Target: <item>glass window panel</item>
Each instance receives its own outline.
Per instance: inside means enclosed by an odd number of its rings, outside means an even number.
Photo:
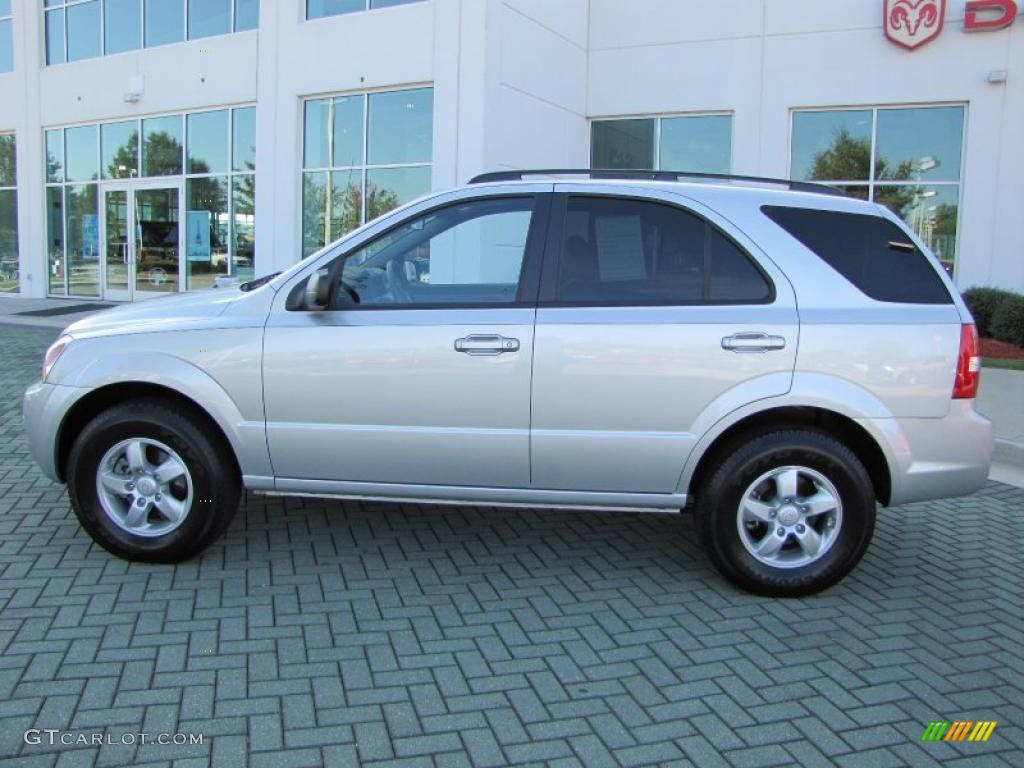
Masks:
[[[228,33],[231,29],[231,0],[188,0],[188,33],[189,39],[193,39]]]
[[[878,215],[771,205],[761,207],[765,214],[866,295],[878,301],[902,303],[933,304],[951,304],[950,294],[926,256],[914,247],[893,248],[893,243],[905,243],[907,237],[904,231],[889,219]]]
[[[9,72],[13,71],[13,28],[12,21],[9,17],[8,19],[0,20],[0,72]]]
[[[330,223],[329,239],[334,240],[357,228],[361,224],[362,208],[362,184],[363,172],[359,169],[331,172],[331,186],[327,191],[330,197],[326,204],[330,211]]]
[[[677,304],[698,302],[704,297],[706,224],[699,217],[670,206],[642,201],[607,198],[570,197],[566,216],[573,224],[566,229],[559,272],[558,297],[566,302],[599,303],[631,302]]]
[[[229,188],[227,175],[204,178],[192,178],[187,180],[185,193],[187,202],[185,255],[186,259],[186,290],[213,288],[216,276],[229,274]]]
[[[7,186],[14,186],[16,183],[16,140],[13,134],[0,135],[0,187]]]
[[[95,180],[99,177],[98,160],[98,130],[96,125],[91,125],[65,129],[66,171],[66,181],[90,181]]]
[[[366,0],[308,0],[307,5],[307,19],[311,19],[340,14],[366,10]]]
[[[65,276],[64,231],[63,233],[64,220],[63,187],[46,187],[46,226],[47,230],[48,278],[48,293],[53,294],[66,295]]]
[[[255,107],[233,109],[232,168],[237,171],[251,171],[255,169],[256,111]]]
[[[887,206],[910,226],[934,253],[947,271],[952,276],[957,254],[957,235],[959,192],[957,185],[884,185],[875,187],[874,200]]]
[[[958,181],[960,177],[964,119],[963,106],[947,107],[899,109],[882,109],[877,112],[876,178],[880,180]]]
[[[182,119],[180,115],[166,117],[143,119],[142,176],[178,175],[182,173]]]
[[[46,48],[47,64],[57,64],[65,62],[64,41],[64,10],[47,11],[45,20]]]
[[[183,0],[145,0],[145,43],[146,47],[178,42],[184,39],[184,7]]]
[[[869,186],[845,185],[838,185],[837,188],[844,192],[848,196],[856,199],[865,200],[869,199]]]
[[[425,304],[461,305],[472,304],[503,304],[515,302],[533,206],[533,198],[501,198],[451,206],[415,219],[367,245],[346,259],[338,298],[339,304],[352,303],[351,293],[356,293],[362,306]]]
[[[433,93],[431,88],[370,94],[368,98],[368,164],[386,164],[430,162],[432,153],[432,115]]]
[[[104,27],[105,33],[104,44],[106,54],[112,54],[141,49],[142,23],[142,0],[105,0]]]
[[[46,182],[60,182],[64,180],[63,171],[63,131],[59,129],[45,131],[46,163]]]
[[[97,184],[67,186],[66,221],[69,295],[82,296],[99,296],[99,221]]]
[[[328,241],[327,196],[328,172],[305,172],[302,178],[303,187],[302,194],[303,203],[302,216],[302,253],[304,257],[323,247]]]
[[[93,0],[89,2],[67,7],[67,52],[68,60],[72,61],[94,57],[101,55],[100,38],[100,0]]]
[[[12,5],[11,0],[0,0],[0,17],[6,16],[10,16],[12,13]]]
[[[329,117],[331,100],[327,99],[311,100],[305,103],[304,156],[303,167],[308,168],[322,168],[330,166],[329,145]]]
[[[233,215],[232,224],[233,262],[232,273],[244,279],[250,279],[255,273],[255,192],[256,176],[251,174],[232,176]]]
[[[665,169],[709,173],[729,173],[731,169],[731,115],[710,115],[706,116],[690,116],[662,119],[661,124],[660,168]]]
[[[430,190],[431,178],[431,167],[426,167],[373,169],[367,172],[366,197],[366,222],[374,219],[425,194]]]
[[[363,109],[364,97],[360,96],[334,98],[333,134],[333,158],[332,167],[344,167],[361,165],[363,161]]]
[[[100,127],[103,178],[111,179],[136,177],[138,173],[138,123],[134,120],[105,124]]]
[[[755,266],[747,254],[729,238],[715,228],[711,238],[709,299],[713,302],[746,303],[760,303],[765,302],[771,297],[772,289],[767,280]]]
[[[17,216],[17,191],[13,189],[0,190],[0,293],[15,293],[19,291],[18,229]]]
[[[188,173],[219,173],[228,171],[228,110],[187,114],[187,137]]]
[[[177,188],[153,188],[149,189],[136,189],[134,193],[134,224],[137,233],[136,244],[137,267],[136,272],[136,290],[172,293],[179,291],[180,229],[179,193]]]
[[[370,7],[375,9],[378,8],[389,7],[407,4],[414,2],[418,2],[420,0],[370,0]]]
[[[235,0],[235,31],[240,31],[254,29],[258,28],[259,16],[259,0]]]
[[[653,169],[655,153],[655,121],[651,119],[630,119],[601,121],[592,123],[592,167],[599,169]]]
[[[872,110],[841,110],[818,112],[798,112],[793,115],[791,178],[804,180],[865,181],[869,180],[872,133]]]

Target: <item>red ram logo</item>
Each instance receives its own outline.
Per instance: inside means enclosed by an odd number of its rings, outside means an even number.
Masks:
[[[914,49],[936,38],[942,31],[945,18],[946,0],[884,0],[884,27],[886,36],[893,42],[908,49]]]

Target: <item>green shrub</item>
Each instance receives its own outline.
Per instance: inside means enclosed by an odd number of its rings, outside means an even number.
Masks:
[[[973,287],[963,293],[963,297],[975,321],[980,337],[992,337],[994,317],[1001,306],[1006,302],[1014,298],[1022,298],[1012,292],[988,287]]]
[[[999,304],[992,318],[991,332],[995,339],[1024,347],[1024,296],[1012,295]]]

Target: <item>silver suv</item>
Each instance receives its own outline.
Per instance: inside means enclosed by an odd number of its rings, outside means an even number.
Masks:
[[[488,174],[459,189],[421,199],[370,223],[278,275],[226,289],[115,308],[71,325],[46,353],[42,378],[25,393],[24,411],[32,452],[48,476],[67,483],[73,508],[85,529],[109,552],[134,560],[173,563],[200,552],[226,530],[243,492],[469,504],[675,511],[691,507],[710,558],[726,578],[755,593],[784,596],[813,593],[838,581],[859,561],[871,539],[877,503],[891,505],[970,493],[985,482],[992,446],[991,423],[975,411],[980,354],[972,318],[937,260],[903,223],[882,207],[807,183],[689,174],[550,171]]]

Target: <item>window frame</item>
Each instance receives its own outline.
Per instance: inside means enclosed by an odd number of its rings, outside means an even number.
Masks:
[[[11,34],[10,38],[11,50],[11,68],[8,70],[4,69],[0,69],[0,74],[6,74],[14,72],[15,68],[14,63],[14,44],[15,34],[14,9],[12,4],[11,11],[7,14],[0,14],[0,22],[9,21],[10,23]]]
[[[692,208],[659,198],[600,191],[555,191],[553,195],[538,301],[538,307],[588,308],[617,307],[677,307],[681,308],[731,306],[767,306],[775,304],[779,296],[775,280],[748,248],[744,247],[728,230]],[[716,231],[737,248],[761,276],[769,288],[768,295],[760,301],[703,299],[687,301],[650,299],[598,300],[568,301],[559,298],[558,293],[565,241],[564,234],[569,198],[601,198],[632,201],[664,206],[676,211],[696,217],[704,226],[704,286],[709,286],[712,235]]]
[[[336,254],[331,255],[313,271],[328,269],[330,304],[323,310],[312,310],[305,307],[301,299],[310,275],[300,280],[289,292],[285,306],[288,312],[371,312],[390,311],[447,310],[451,311],[488,309],[495,310],[536,307],[543,263],[545,258],[546,236],[551,210],[553,193],[531,190],[496,192],[441,202],[406,216],[373,235]],[[335,299],[346,261],[356,253],[385,237],[397,229],[444,209],[475,203],[506,199],[532,199],[533,204],[515,300],[510,302],[491,302],[453,303],[449,302],[363,305],[357,304],[338,305]]]
[[[19,224],[18,166],[17,159],[17,131],[0,131],[0,138],[10,136],[12,140],[12,149],[14,160],[13,165],[14,177],[9,184],[0,180],[0,192],[13,192],[14,208],[14,263],[19,272],[16,288],[9,292],[0,290],[0,296],[9,295],[17,295],[21,293],[20,259],[21,255],[20,243],[21,231]]]
[[[254,102],[242,102],[191,110],[151,114],[142,116],[46,126],[42,126],[44,226],[47,226],[48,189],[60,189],[62,204],[62,258],[66,266],[68,249],[66,220],[67,188],[91,184],[97,186],[97,194],[101,196],[107,185],[129,183],[166,181],[169,185],[180,181],[182,185],[181,210],[188,206],[189,182],[196,179],[227,178],[227,213],[229,217],[228,232],[228,277],[237,276],[235,260],[237,254],[235,233],[236,213],[233,191],[235,181],[244,177],[256,177],[256,168],[240,171],[233,170],[231,163],[235,137],[234,133],[235,113],[240,110],[257,109]],[[228,111],[227,132],[229,167],[222,173],[189,173],[188,168],[188,144],[187,118],[190,114]],[[144,140],[142,126],[143,120],[176,117],[181,120],[182,134],[181,148],[182,170],[178,174],[155,176],[142,175],[142,156]],[[137,142],[135,156],[138,172],[132,176],[113,178],[103,177],[102,127],[107,124],[134,123],[136,127]],[[66,131],[84,127],[96,127],[96,140],[94,150],[98,172],[96,179],[68,180]],[[50,134],[59,135],[60,154],[60,181],[51,181],[47,171],[48,149],[47,140]],[[78,295],[70,292],[69,274],[65,270],[61,291],[53,291],[47,282],[47,297],[73,297]],[[49,271],[51,238],[48,228],[45,235],[47,267]],[[193,291],[188,282],[192,273],[186,272],[185,288],[179,293],[187,293]],[[254,250],[252,261],[255,268],[256,255]]]
[[[307,175],[326,174],[327,185],[331,187],[333,174],[347,172],[358,175],[360,195],[359,222],[356,228],[363,226],[368,222],[368,210],[367,187],[370,173],[377,170],[427,168],[431,174],[425,194],[432,189],[434,180],[434,157],[433,146],[436,113],[434,107],[435,88],[433,82],[427,83],[307,96],[300,99],[299,120],[299,132],[302,137],[298,150],[299,175],[297,196],[298,202],[299,235],[298,252],[305,258],[348,233],[330,232],[323,245],[308,254],[304,253],[306,234],[303,228],[305,221],[305,180]],[[416,91],[429,90],[431,94],[431,151],[430,160],[405,163],[370,163],[370,100],[373,95]],[[306,128],[307,106],[310,102],[330,101],[330,110],[334,109],[333,100],[341,98],[359,98],[362,105],[360,163],[353,165],[334,165],[330,159],[327,166],[306,166]],[[332,129],[328,129],[328,156],[332,155],[334,137]],[[325,207],[324,215],[329,220],[331,213],[330,208]]]
[[[360,13],[379,10],[383,10],[404,5],[410,5],[419,2],[424,2],[424,0],[406,0],[395,5],[380,7],[378,8],[373,6],[373,0],[361,0],[363,7],[355,10],[317,16],[310,16],[309,10],[310,6],[310,0],[304,0],[303,4],[304,8],[303,21],[317,21],[323,19],[328,19]]]
[[[191,41],[200,40],[259,29],[259,16],[255,28],[237,29],[237,5],[240,0],[230,0],[229,15],[229,26],[228,31],[194,37],[189,36],[189,23],[191,4],[196,0],[178,0],[182,7],[183,37],[179,40],[151,45],[146,45],[146,0],[139,0],[139,46],[115,52],[108,52],[107,47],[106,21],[108,12],[108,0],[57,0],[53,5],[41,5],[40,11],[43,42],[41,53],[43,67],[55,66],[110,56],[114,56]],[[68,36],[67,13],[68,8],[96,1],[99,6],[99,55],[86,57],[72,61],[68,59]],[[48,55],[46,28],[46,21],[49,14],[59,15],[62,21],[61,38],[62,60],[50,63]]]
[[[822,180],[818,182],[838,187],[850,187],[868,190],[867,202],[880,204],[875,197],[876,187],[951,187],[957,191],[957,206],[955,252],[951,277],[955,280],[960,268],[960,248],[964,209],[964,181],[970,111],[970,103],[966,101],[935,101],[931,102],[900,102],[887,104],[847,105],[809,107],[795,107],[790,109],[787,142],[787,172],[791,177],[793,171],[795,122],[797,114],[833,112],[871,111],[871,118],[869,176],[867,180]],[[878,119],[880,111],[891,111],[950,107],[962,108],[963,122],[961,132],[960,161],[957,180],[875,180],[875,166],[878,156]],[[894,215],[903,222],[902,216],[894,210]]]
[[[594,124],[599,123],[634,120],[654,120],[654,153],[652,169],[634,169],[637,170],[647,170],[684,171],[688,169],[661,168],[662,146],[662,121],[680,118],[723,117],[729,117],[729,168],[721,173],[731,174],[734,164],[735,136],[735,110],[704,110],[697,111],[618,115],[591,117],[588,121],[590,128],[588,132],[588,157],[591,167],[596,167],[593,162],[594,153],[593,130]]]

